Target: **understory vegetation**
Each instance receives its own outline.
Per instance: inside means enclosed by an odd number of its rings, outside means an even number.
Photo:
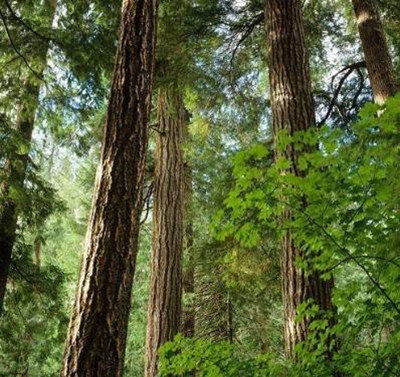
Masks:
[[[400,376],[400,11],[398,0],[246,0],[236,1],[214,0],[3,0],[0,9],[0,377],[164,377],[367,377]]]

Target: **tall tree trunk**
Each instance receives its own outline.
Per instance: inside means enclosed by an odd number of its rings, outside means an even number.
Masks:
[[[184,169],[184,225],[185,229],[184,242],[184,253],[187,263],[183,270],[183,293],[191,297],[190,298],[189,302],[183,306],[181,332],[187,337],[193,337],[195,332],[195,310],[193,301],[191,296],[193,296],[195,291],[195,272],[193,262],[194,230],[193,226],[192,211],[193,192],[192,169],[189,162],[185,160]],[[185,142],[188,142],[188,124],[189,120],[187,118],[187,123],[185,131]]]
[[[365,57],[368,72],[375,100],[379,104],[383,104],[387,98],[395,94],[399,88],[394,68],[390,54],[384,30],[378,8],[374,0],[352,0],[359,32]]]
[[[123,0],[117,52],[103,140],[101,158],[97,176],[90,220],[77,293],[69,328],[61,374],[62,377],[122,377],[132,287],[138,248],[138,240],[143,181],[145,173],[145,159],[148,141],[148,128],[153,79],[158,0]]]
[[[9,272],[12,259],[12,252],[16,237],[18,215],[17,204],[9,197],[10,183],[19,188],[23,187],[29,155],[29,147],[27,152],[18,156],[18,159],[6,161],[5,165],[3,181],[0,187],[0,195],[5,198],[4,202],[0,207],[0,313],[2,312]],[[23,93],[24,99],[20,100],[17,106],[17,111],[15,129],[20,135],[26,145],[30,147],[32,136],[36,112],[39,101],[39,96],[41,84],[40,80],[30,72],[23,85]],[[42,77],[46,67],[47,55],[49,47],[49,42],[47,42],[39,56],[40,67],[37,71],[38,76]],[[50,10],[50,14],[48,27],[51,28],[56,12],[57,4],[57,0],[48,0],[46,3]]]
[[[145,377],[153,377],[157,376],[157,351],[161,345],[170,340],[179,332],[181,321],[182,277],[182,256],[184,232],[183,216],[184,212],[184,168],[182,152],[183,132],[187,119],[182,96],[172,88],[160,90],[158,102],[159,124],[155,161],[155,185],[153,219],[153,243],[150,294],[149,298],[146,353],[146,360]]]
[[[315,124],[315,118],[311,87],[309,60],[305,44],[304,26],[301,10],[301,4],[299,0],[266,0],[265,15],[269,52],[269,69],[270,91],[275,145],[277,144],[279,132],[285,130],[292,134],[297,131],[306,130]],[[311,299],[324,311],[332,311],[331,299],[332,283],[328,281],[323,280],[317,272],[307,274],[296,265],[296,259],[304,255],[303,250],[295,246],[290,233],[288,231],[281,241],[281,261],[282,287],[285,319],[284,334],[287,357],[293,357],[295,345],[307,339],[310,320],[304,317],[300,322],[296,321],[296,310],[299,304]],[[291,161],[291,173],[298,175],[297,161],[298,157],[293,145],[290,145],[283,154]],[[291,217],[291,213],[288,209],[283,217],[282,222]],[[280,153],[276,152],[276,158],[280,158]]]

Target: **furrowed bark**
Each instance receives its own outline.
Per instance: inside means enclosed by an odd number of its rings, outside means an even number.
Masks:
[[[124,358],[132,287],[138,248],[139,219],[142,205],[142,189],[145,172],[145,159],[148,141],[148,129],[153,79],[158,0],[124,0],[122,4],[122,12],[117,52],[103,140],[100,164],[97,176],[90,220],[77,293],[69,328],[61,374],[62,377],[121,377],[123,373]]]
[[[374,0],[352,0],[353,7],[355,12],[356,20],[363,49],[368,72],[376,104],[384,104],[388,97],[392,96],[399,90],[399,86],[397,80],[383,26],[377,5]]]
[[[299,0],[266,0],[265,9],[265,15],[269,53],[269,68],[270,94],[273,117],[274,143],[276,147],[280,131],[285,130],[291,135],[297,131],[305,130],[315,125],[315,118],[313,101],[311,91],[311,81],[308,55],[306,50],[303,19]],[[310,322],[309,318],[303,318],[300,322],[296,321],[296,310],[301,303],[311,299],[319,306],[322,311],[332,311],[332,282],[323,280],[318,272],[307,273],[296,266],[296,258],[304,256],[304,250],[294,245],[290,232],[287,232],[281,240],[281,262],[282,284],[285,322],[284,329],[285,349],[288,357],[293,357],[295,345],[307,339]],[[294,146],[290,145],[282,154],[291,161],[290,173],[300,175],[297,165],[298,156]],[[287,209],[281,221],[292,217],[291,211]],[[275,159],[279,158],[282,153],[275,151]]]
[[[18,210],[17,205],[9,196],[11,181],[14,186],[21,188],[24,184],[29,155],[29,147],[27,152],[20,155],[14,160],[10,160],[5,163],[3,181],[0,185],[0,192],[2,197],[5,198],[4,203],[0,205],[0,313],[2,312],[6,290],[10,267],[12,262],[12,252],[16,238],[18,215]],[[38,106],[41,83],[32,72],[24,81],[23,87],[24,99],[20,100],[17,106],[17,114],[14,128],[21,136],[28,148],[31,143],[34,126],[36,111]],[[40,66],[37,73],[42,78],[46,65],[47,55],[49,47],[48,41],[43,48],[39,56],[39,60]],[[56,12],[57,4],[57,0],[49,0],[44,4],[49,7],[50,13],[48,28],[52,26],[53,20]]]
[[[179,332],[181,323],[182,277],[182,258],[184,235],[184,166],[182,153],[183,133],[187,118],[182,96],[173,89],[161,89],[159,93],[158,105],[159,117],[159,128],[157,134],[157,143],[155,159],[155,182],[153,224],[153,243],[150,291],[148,310],[145,377],[153,377],[157,375],[158,349],[166,342],[171,340]]]

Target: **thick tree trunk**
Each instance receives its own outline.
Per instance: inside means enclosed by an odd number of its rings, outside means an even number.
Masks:
[[[162,344],[173,339],[180,329],[181,320],[182,278],[182,256],[184,233],[183,217],[184,213],[184,168],[182,152],[183,132],[187,119],[182,97],[172,89],[161,89],[158,98],[159,125],[155,161],[155,184],[153,222],[153,245],[150,292],[148,310],[148,315],[145,377],[153,377],[157,376],[157,351]]]
[[[184,225],[185,229],[184,244],[184,253],[187,263],[183,270],[183,291],[184,295],[193,296],[195,292],[195,272],[193,262],[194,230],[193,226],[192,211],[193,190],[192,171],[190,164],[186,161],[184,168]],[[189,302],[183,307],[181,331],[186,337],[193,337],[195,332],[195,307],[191,296]],[[187,136],[188,134],[187,126],[188,124],[188,118],[185,133]],[[188,139],[188,136],[185,137],[185,143]]]
[[[153,79],[158,0],[123,0],[118,47],[103,139],[101,158],[97,176],[85,251],[82,263],[79,283],[67,338],[61,377],[122,377],[132,286],[138,248],[139,220],[142,203],[142,189],[145,172],[145,159],[148,141],[148,129]]]
[[[308,129],[315,124],[315,118],[311,87],[309,60],[305,45],[304,27],[301,11],[301,4],[299,0],[266,0],[265,15],[269,52],[269,72],[271,104],[273,115],[273,122],[275,145],[280,131],[285,130],[292,134],[297,131]],[[310,320],[304,317],[300,322],[296,322],[296,310],[299,304],[311,299],[324,311],[332,311],[331,299],[332,283],[328,281],[324,281],[317,272],[307,274],[296,266],[296,259],[304,255],[302,250],[294,245],[291,235],[287,232],[281,242],[281,261],[282,285],[285,321],[284,334],[287,357],[293,357],[295,345],[307,339]],[[292,144],[285,152],[285,156],[292,162],[291,173],[299,174],[297,167],[298,156]],[[288,209],[282,221],[292,216]],[[276,158],[281,157],[276,152]]]
[[[354,10],[364,53],[368,72],[376,104],[383,104],[387,98],[395,94],[399,88],[394,68],[390,54],[384,30],[377,5],[375,4],[375,0],[352,0]]]
[[[2,312],[10,266],[12,261],[12,252],[16,236],[18,216],[17,205],[9,196],[10,182],[17,187],[23,187],[29,155],[29,147],[27,152],[18,156],[18,159],[7,161],[5,165],[3,181],[0,187],[0,194],[4,198],[4,203],[0,204],[0,313]],[[36,112],[39,101],[39,96],[41,83],[37,77],[30,73],[26,79],[23,86],[23,93],[24,99],[19,102],[17,109],[17,117],[15,125],[15,129],[21,136],[27,146],[29,146],[31,142]],[[42,76],[46,67],[46,60],[49,47],[49,43],[47,43],[40,54],[39,58],[41,65],[37,72],[39,76]],[[56,0],[48,0],[46,6],[50,8],[49,27],[51,27],[56,11]]]

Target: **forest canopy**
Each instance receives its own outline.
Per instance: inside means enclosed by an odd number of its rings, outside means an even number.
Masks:
[[[400,376],[400,11],[398,0],[17,0],[2,0],[0,10],[0,377],[363,377]]]

